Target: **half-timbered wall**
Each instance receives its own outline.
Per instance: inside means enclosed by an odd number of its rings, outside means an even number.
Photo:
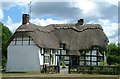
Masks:
[[[80,51],[80,65],[97,65],[95,66],[99,65],[99,62],[104,61],[104,58],[106,58],[104,54],[104,53],[102,55],[102,52],[103,52],[105,51],[100,52],[98,49],[92,49],[90,50],[86,50]]]
[[[57,50],[53,49],[50,49],[42,48],[43,53],[42,51],[41,55],[43,58],[43,63],[42,61],[41,65],[49,65],[50,66],[57,65],[57,55],[56,57],[57,53]]]

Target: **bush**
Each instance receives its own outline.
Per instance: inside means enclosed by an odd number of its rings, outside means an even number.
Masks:
[[[120,65],[118,66],[86,66],[78,67],[76,72],[74,69],[77,69],[75,68],[71,69],[71,72],[76,73],[81,73],[86,74],[84,73],[93,74],[93,73],[100,74],[112,75],[116,75],[120,74],[119,71]]]

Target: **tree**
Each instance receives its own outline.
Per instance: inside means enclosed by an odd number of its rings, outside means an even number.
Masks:
[[[1,38],[2,42],[2,68],[5,68],[6,61],[7,55],[7,46],[6,45],[12,34],[8,27],[4,26],[1,22],[0,24],[0,28],[3,28],[1,29],[2,31],[1,35],[2,39]]]
[[[119,52],[120,50],[119,45],[117,45],[113,43],[112,43],[108,45],[108,49],[107,62],[110,66],[111,65],[119,64],[120,60],[120,56]]]

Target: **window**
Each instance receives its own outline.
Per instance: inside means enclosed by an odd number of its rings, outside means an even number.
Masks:
[[[80,61],[80,65],[84,65],[85,62],[84,61]]]
[[[66,50],[61,50],[61,55],[66,55]]]
[[[80,60],[84,60],[84,57],[82,56],[80,56]]]
[[[53,55],[54,54],[57,54],[57,50],[52,50]]]
[[[97,65],[97,57],[98,59],[97,54],[98,50],[96,49],[92,49],[94,50],[86,50],[80,51],[80,56],[81,54],[80,59],[80,65],[84,65],[82,64],[87,65]],[[83,63],[83,61],[84,61],[84,62]]]
[[[25,36],[27,37],[20,36],[22,37],[16,37],[12,40],[14,41],[11,41],[11,45],[34,45],[35,44],[31,37],[29,36]]]
[[[50,61],[50,56],[45,56],[45,63],[49,63]]]
[[[65,60],[69,60],[69,56],[65,56]]]
[[[50,50],[48,49],[44,49],[44,63],[50,63]]]
[[[97,55],[97,50],[92,50],[92,55]]]
[[[50,62],[51,60],[50,65],[52,65],[56,62],[54,62],[55,58],[54,59],[55,55],[56,54],[51,54],[50,57]]]
[[[86,65],[90,65],[90,62],[86,62]]]
[[[84,51],[80,51],[80,55],[83,56],[85,55],[85,52]]]
[[[97,57],[92,57],[92,61],[97,61]]]
[[[90,57],[86,57],[86,60],[90,60]]]
[[[65,43],[60,43],[60,47],[59,45],[60,49],[66,50],[65,49]]]
[[[96,62],[92,62],[92,65],[97,65],[97,63]]]

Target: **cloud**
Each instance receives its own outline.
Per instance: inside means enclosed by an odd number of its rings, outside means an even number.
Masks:
[[[51,24],[62,24],[67,23],[67,20],[55,20],[51,18],[45,19],[41,19],[37,18],[35,19],[31,19],[30,22],[33,23],[37,25],[44,26]],[[6,26],[14,33],[16,29],[20,26],[22,22],[14,23],[12,21],[11,17],[9,15],[8,18],[6,22],[5,23]]]
[[[118,23],[110,21],[109,19],[99,19],[95,22],[96,21],[92,21],[88,22],[89,24],[93,23],[94,24],[100,24],[102,26],[103,30],[107,36],[109,40],[110,44],[111,42],[115,43],[118,43]]]
[[[4,17],[2,6],[1,2],[0,5],[0,20],[1,22]]]
[[[95,2],[88,0],[82,0],[84,1],[75,0],[78,1],[74,4],[72,5],[75,6],[77,8],[81,9],[84,16],[94,16],[100,17],[102,15],[99,14],[98,7]],[[85,6],[86,4],[87,6],[88,7]],[[97,13],[94,13],[95,12]],[[89,14],[90,15],[88,15],[88,14]]]
[[[22,12],[20,13],[29,13],[27,12],[28,6],[28,5],[31,0],[23,1],[25,0],[11,0],[13,1],[9,0],[5,0],[1,2],[2,4],[2,9],[4,10],[8,10],[12,8],[13,7],[18,7],[22,9]]]
[[[0,20],[1,22],[4,16],[2,9],[0,9]]]
[[[114,5],[118,6],[118,3],[120,0],[94,0],[92,1],[98,2],[102,2],[106,3],[110,5]]]
[[[13,2],[2,2],[2,9],[4,9],[8,10],[13,7],[17,5]]]
[[[11,20],[10,16],[8,16],[7,23],[7,24],[11,24],[12,22],[12,18]]]
[[[111,19],[115,21],[117,21],[118,14],[117,16],[117,14],[118,10],[117,12],[118,7],[119,6],[108,3],[108,1],[104,1],[98,2],[94,0],[93,1],[91,0],[86,0],[82,1],[76,0],[76,2],[73,1],[73,2],[68,1],[70,2],[35,2],[31,3],[32,18],[33,17],[38,17],[40,18],[44,16],[51,16],[59,18],[66,19],[74,21],[79,19],[82,18],[86,19],[87,22],[91,20],[96,20],[101,18],[102,19]]]
[[[46,16],[52,16],[58,18],[66,19],[79,18],[78,15],[80,15],[80,12],[79,8],[73,7],[72,6],[69,2],[37,2],[31,5],[32,16],[35,17],[39,17],[40,18]]]
[[[21,22],[17,23],[13,23],[11,17],[9,15],[8,18],[6,22],[4,23],[6,27],[7,26],[12,32],[16,32],[15,31],[21,24]]]
[[[30,22],[36,24],[36,25],[45,26],[51,24],[62,24],[67,23],[67,20],[55,20],[51,18],[45,19],[47,20],[43,19],[35,18],[37,19],[31,19]]]
[[[38,17],[40,18],[44,16],[51,16],[59,18],[73,20],[71,21],[77,20],[81,18],[88,19],[86,20],[87,22],[91,20],[96,20],[100,18],[109,19],[115,19],[116,22],[117,20],[117,7],[118,9],[116,2],[117,4],[118,0],[110,0],[112,1],[107,0],[103,0],[99,1],[95,0],[83,0],[81,1],[77,0],[73,1],[69,0],[65,1],[64,0],[60,1],[56,0],[58,1],[55,0],[51,2],[48,0],[44,0],[49,2],[46,2],[37,0],[26,0],[28,1],[20,0],[15,1],[17,0],[10,1],[12,0],[4,0],[3,5],[2,4],[4,10],[5,9],[11,9],[9,8],[13,7],[17,5],[21,7],[25,7],[24,8],[22,12],[23,13],[28,13],[29,8],[28,3],[29,5],[30,1],[32,1],[31,4],[32,17]]]

